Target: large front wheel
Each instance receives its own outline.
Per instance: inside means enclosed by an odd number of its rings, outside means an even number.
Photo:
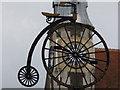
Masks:
[[[47,72],[51,77],[54,80],[58,83],[66,87],[75,88],[84,88],[89,87],[95,84],[101,80],[106,72],[108,68],[109,62],[109,53],[108,48],[104,40],[100,34],[96,31],[95,31],[93,27],[79,23],[63,23],[58,25],[57,24],[54,28],[53,26],[48,33],[49,34],[45,37],[42,49],[42,58],[44,66]],[[100,51],[96,51],[95,49],[97,48],[101,48],[104,50]],[[104,58],[101,58],[95,57],[99,55],[104,55]]]

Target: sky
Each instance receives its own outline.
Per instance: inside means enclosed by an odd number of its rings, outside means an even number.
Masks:
[[[23,66],[26,65],[27,54],[32,43],[37,34],[45,27],[48,25],[45,21],[46,18],[39,13],[43,11],[49,12],[53,12],[51,3],[47,2],[17,2],[13,2],[7,3],[9,2],[4,2],[2,8],[2,76],[3,74],[2,81],[2,88],[23,88],[23,86],[18,82],[17,77],[18,70]],[[89,2],[88,5],[88,13],[90,20],[94,26],[95,26],[97,31],[102,35],[107,43],[109,48],[116,49],[118,49],[118,10],[117,3],[109,2]],[[42,40],[37,46],[34,53],[32,64],[39,72],[40,74],[40,79],[38,83],[34,88],[42,88],[44,87],[45,79],[46,72],[43,66],[42,61],[40,56],[41,44]],[[43,37],[41,40],[44,39]]]

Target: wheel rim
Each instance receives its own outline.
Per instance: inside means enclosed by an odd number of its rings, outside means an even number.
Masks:
[[[109,52],[106,44],[104,40],[100,34],[98,32],[91,28],[86,25],[78,23],[74,24],[67,23],[69,24],[61,24],[56,27],[51,31],[53,32],[49,34],[49,32],[44,41],[42,51],[42,58],[44,66],[49,75],[58,83],[66,87],[77,88],[85,88],[95,84],[100,81],[103,77],[108,68],[109,62]],[[69,66],[69,72],[71,72],[73,68],[74,70],[79,69],[83,76],[83,79],[85,83],[83,86],[78,86],[70,85],[67,81],[69,77],[69,73],[68,76],[67,74],[66,81],[60,81],[58,78],[67,66],[68,68]],[[65,27],[72,25],[76,25],[77,24],[82,26],[85,28],[87,28],[84,30],[83,29],[81,37],[78,42],[78,40],[76,40],[76,36],[77,36],[76,33],[73,35],[74,36],[74,41],[71,41],[66,28]],[[49,42],[51,42],[57,45],[58,49],[55,48],[51,51],[62,53],[62,56],[58,57],[48,58],[45,57],[46,51],[50,51],[52,50],[48,47],[47,49],[46,44]],[[80,54],[74,59],[76,60],[71,59],[71,61],[77,62],[77,67],[73,66],[74,63],[71,63],[70,65],[70,60],[66,61],[68,60],[64,57],[66,57],[68,53],[67,52],[71,53],[73,56],[72,48],[75,49],[77,48],[78,51],[82,54],[74,52],[76,57],[76,54]],[[63,60],[62,62],[58,63],[51,68],[47,66],[47,60],[53,59],[54,61],[57,58],[62,58]],[[62,69],[56,76],[52,73],[51,74],[50,70],[53,69],[63,63],[67,64]],[[67,42],[61,37],[57,31],[60,28],[64,28],[66,35],[69,41],[69,43],[65,43]],[[66,45],[61,45],[55,41],[51,39],[51,37],[50,35],[54,33],[56,33],[61,40]],[[94,79],[92,82],[88,83],[85,76],[84,70],[82,69],[83,67],[89,72]],[[92,54],[96,54],[99,53],[105,53],[106,57],[105,56],[105,60],[103,60],[95,58],[91,58],[90,55]],[[98,45],[101,44],[102,44],[105,50],[103,51],[99,51],[91,52],[88,50]],[[100,41],[92,45],[93,46],[86,47],[86,45],[95,35]],[[85,42],[86,43],[82,43],[82,40],[85,32],[86,29],[93,33],[91,35]],[[90,69],[89,71],[89,69],[86,65],[86,64],[90,64],[93,68],[97,70],[94,74]],[[97,67],[98,65],[97,66],[94,64],[98,62],[102,62],[104,65],[105,63],[104,68]],[[81,49],[80,49],[77,47],[81,46]],[[75,43],[74,46],[73,47],[72,45],[74,44],[71,43]],[[76,48],[75,45],[79,44],[78,45]],[[71,46],[70,48],[69,44],[71,44]],[[70,56],[68,56],[71,58],[74,58]],[[76,31],[75,29],[75,33]],[[100,74],[99,76],[99,72]],[[95,61],[92,61],[93,60]],[[98,77],[97,75],[98,74]]]
[[[27,72],[27,66],[25,66],[21,68],[18,73],[18,79],[20,83],[24,86],[28,87],[32,87],[32,86],[36,85],[39,79],[39,75],[38,72],[34,67],[30,66],[30,73]]]

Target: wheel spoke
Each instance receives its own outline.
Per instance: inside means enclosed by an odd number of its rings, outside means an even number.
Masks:
[[[26,70],[22,69],[24,70],[21,70],[21,72],[26,73]]]
[[[28,81],[28,85],[31,85],[30,81]]]
[[[69,52],[70,51],[65,48],[63,48],[59,46],[54,46],[54,49],[58,49],[59,51],[59,49],[63,51]]]
[[[66,53],[64,54],[69,53],[62,50],[62,51],[52,49],[46,48],[45,47],[46,50],[53,51],[61,53]]]
[[[27,79],[26,85],[29,85],[28,81],[29,82]]]
[[[81,37],[79,43],[79,47],[81,43],[85,32],[87,30],[85,29],[84,29]]]
[[[36,79],[38,78],[32,78],[32,80],[36,82],[37,80]]]
[[[68,48],[72,51],[71,47],[69,47],[65,40],[61,37],[57,31],[55,31],[57,34],[65,44]]]
[[[35,83],[31,80],[30,79],[31,85]]]
[[[77,59],[77,61],[78,63],[82,74],[85,81],[86,85],[88,85],[88,83],[84,73],[82,69],[82,67],[79,62]]]
[[[76,24],[74,25],[75,29],[75,30],[74,34],[75,34],[74,36],[75,44],[75,50],[76,50]]]
[[[55,78],[57,78],[64,70],[67,66],[67,64],[60,72]],[[68,65],[70,63],[69,61]]]
[[[79,54],[80,55],[92,54],[101,53],[105,53],[107,51],[97,51],[95,52],[91,52],[87,53]]]
[[[52,67],[49,68],[51,69],[61,64],[66,61],[68,60],[63,60],[63,61],[57,64]]]
[[[95,34],[92,34],[90,38],[85,42],[79,51],[83,50],[82,49],[90,40]]]
[[[26,73],[20,72],[19,75],[24,75]]]
[[[90,65],[104,73],[105,71],[97,67],[92,64],[89,63]]]
[[[81,57],[82,60],[88,63],[93,64],[97,64],[97,61],[92,61],[88,59],[90,58],[86,59]]]
[[[27,80],[27,85],[29,85],[29,80]]]
[[[20,77],[20,80],[25,80],[25,78],[24,77]]]
[[[25,74],[25,73],[22,69],[20,73],[21,74]]]
[[[30,83],[30,80],[28,80],[28,85],[32,85]]]
[[[35,70],[33,69],[31,69],[31,74],[35,73]]]
[[[60,57],[55,57],[49,58],[45,58],[45,60],[54,59],[66,57],[68,56],[58,56]]]
[[[99,44],[103,42],[101,41],[93,45],[82,51],[80,52],[83,52]]]
[[[83,65],[89,72],[95,79],[97,82],[97,80],[96,76],[92,73],[84,63],[79,59],[79,60]]]
[[[34,84],[34,82],[33,84],[31,79],[30,81],[30,85]]]
[[[27,81],[28,83],[27,79],[25,83],[27,86]]]
[[[72,42],[69,35],[65,26],[64,27],[65,31],[69,40],[70,43],[72,47],[72,49],[74,49],[72,43]]]
[[[72,64],[68,73],[67,78],[65,82],[65,84],[66,84],[70,75],[70,73],[72,69],[73,63]]]
[[[37,73],[35,72],[31,74],[35,75],[33,74],[37,75]]]
[[[27,80],[25,80],[24,83],[25,85],[27,82]]]
[[[81,47],[77,45],[77,50],[76,48],[77,52],[79,52],[80,48]]]
[[[61,47],[65,50],[70,52],[69,50],[66,50],[66,48],[65,48],[51,39],[49,38],[48,37],[49,40]]]
[[[37,77],[32,77],[36,80],[39,78]]]
[[[35,74],[37,75],[32,75],[33,77],[37,77],[39,75]]]
[[[22,74],[24,75],[19,75],[19,78],[22,78],[26,75]]]
[[[26,80],[26,79],[22,80],[21,80],[24,84]]]
[[[95,66],[94,65],[88,62],[92,66],[97,69],[100,70],[100,71],[105,72],[105,71],[103,71],[103,70]],[[88,59],[84,59],[84,61],[86,61],[87,63]],[[89,61],[91,61],[89,60]],[[83,58],[82,58],[83,59]]]
[[[76,78],[75,76],[76,82],[77,85],[77,69],[75,69],[75,74]],[[78,64],[74,65],[77,66],[77,65]]]
[[[85,58],[97,61],[106,62],[108,61],[106,61],[94,58],[86,57],[85,55]],[[84,57],[84,56],[83,55],[83,57]]]
[[[105,71],[101,69],[100,68],[93,65],[93,64],[89,64],[91,65],[102,72],[105,73]]]
[[[31,82],[34,84],[35,82],[32,78]]]
[[[27,67],[23,69],[27,74]]]

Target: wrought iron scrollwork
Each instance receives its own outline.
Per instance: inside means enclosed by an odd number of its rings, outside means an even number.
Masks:
[[[50,24],[54,22],[55,22],[55,18],[53,17],[47,17],[46,20],[46,22]]]

